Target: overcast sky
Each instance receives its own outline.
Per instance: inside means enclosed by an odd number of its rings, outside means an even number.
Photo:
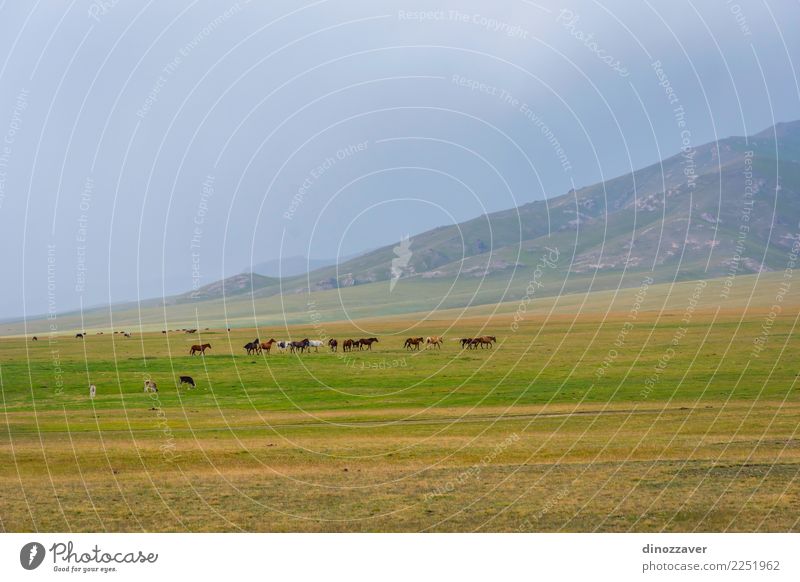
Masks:
[[[0,2],[0,229],[5,252],[0,317],[12,317],[175,293],[247,270],[249,265],[283,255],[329,258],[400,241],[400,237],[550,196],[631,171],[677,152],[684,139],[695,145],[800,118],[798,79],[800,5],[797,1],[731,2],[508,2],[153,2],[76,0],[72,2]],[[686,128],[678,127],[675,108],[684,110]]]

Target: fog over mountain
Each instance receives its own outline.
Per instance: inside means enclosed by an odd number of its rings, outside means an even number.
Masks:
[[[278,2],[75,3],[61,8],[20,2],[2,4],[0,41],[0,225],[6,250],[0,318],[17,318],[122,302],[180,297],[238,275],[240,291],[252,286],[240,274],[264,271],[263,293],[274,293],[273,264],[282,257],[334,257],[345,271],[315,263],[310,278],[294,268],[289,292],[386,280],[398,241],[411,234],[409,269],[393,290],[397,295],[408,278],[444,283],[460,268],[467,278],[487,265],[492,276],[528,263],[544,232],[563,237],[594,233],[599,239],[578,238],[573,270],[618,269],[630,254],[648,258],[628,267],[665,269],[679,259],[700,273],[725,274],[735,238],[744,154],[752,148],[761,204],[775,187],[779,204],[773,231],[760,222],[744,244],[754,245],[741,269],[771,268],[795,217],[781,207],[784,193],[792,191],[793,151],[777,150],[783,130],[794,136],[794,124],[757,136],[755,146],[740,138],[800,117],[800,86],[792,64],[800,58],[800,38],[780,31],[776,23],[798,22],[798,4],[772,1],[757,6],[708,3],[567,2],[557,7],[532,3],[441,2],[431,7],[400,2]],[[697,184],[688,192],[681,157],[659,165],[681,151],[692,154]],[[780,164],[781,178],[763,161]]]

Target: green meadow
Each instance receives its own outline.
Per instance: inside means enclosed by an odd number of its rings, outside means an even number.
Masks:
[[[202,329],[195,333],[149,331],[127,338],[98,327],[79,340],[72,331],[0,338],[0,481],[0,528],[14,531],[796,531],[800,514],[800,406],[797,323],[800,302],[778,275],[740,277],[726,298],[722,280],[647,285],[625,289],[344,321],[302,320],[293,325]],[[290,353],[247,355],[242,346],[252,339],[342,339],[378,336],[374,351]],[[406,337],[445,334],[442,350],[403,350]],[[499,341],[493,349],[461,350],[457,338],[493,334]],[[211,343],[205,357],[187,355],[193,343]],[[158,382],[158,394],[142,392],[145,378]],[[197,388],[177,385],[178,375],[192,375]],[[89,383],[97,386],[97,398],[89,399]]]

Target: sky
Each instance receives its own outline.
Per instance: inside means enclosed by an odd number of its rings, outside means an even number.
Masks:
[[[357,2],[351,1],[191,2],[74,1],[0,2],[0,230],[5,253],[0,318],[15,318],[184,292],[281,256],[338,257],[394,243],[407,235],[553,196],[649,165],[690,145],[761,131],[777,122],[800,119],[800,87],[798,83],[800,3],[791,0],[630,2]]]

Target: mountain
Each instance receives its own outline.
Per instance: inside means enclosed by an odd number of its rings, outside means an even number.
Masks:
[[[641,170],[555,197],[418,234],[409,240],[407,265],[393,278],[452,279],[459,277],[482,278],[535,266],[545,246],[556,247],[569,256],[569,269],[574,275],[619,272],[651,272],[665,280],[720,276],[733,271],[740,274],[785,268],[785,255],[797,235],[800,201],[800,122],[782,123],[750,137],[733,137],[689,149]],[[397,264],[396,245],[390,245],[336,265],[323,267],[301,277],[283,279],[283,292],[321,291],[392,280],[392,263]],[[272,285],[255,290],[256,297],[278,292]]]
[[[281,277],[285,278],[303,275],[325,267],[335,265],[339,262],[345,262],[363,254],[363,252],[343,256],[339,259],[333,258],[311,258],[302,256],[282,257],[261,262],[254,265],[250,268],[243,271],[251,271],[259,275],[276,278]]]
[[[800,122],[781,123],[750,137],[732,137],[680,152],[656,164],[619,177],[516,208],[484,215],[454,226],[441,227],[355,257],[283,279],[247,272],[165,300],[114,307],[114,323],[128,321],[130,326],[163,326],[165,304],[176,326],[277,324],[356,318],[487,304],[538,296],[638,286],[644,277],[665,281],[737,276],[786,268],[790,249],[800,236]],[[108,309],[84,312],[85,327],[107,327]]]
[[[295,256],[291,257],[284,257],[261,262],[252,266],[252,272],[261,275],[269,277],[289,277],[306,274],[311,271],[336,264],[337,259],[316,259],[300,256]]]

